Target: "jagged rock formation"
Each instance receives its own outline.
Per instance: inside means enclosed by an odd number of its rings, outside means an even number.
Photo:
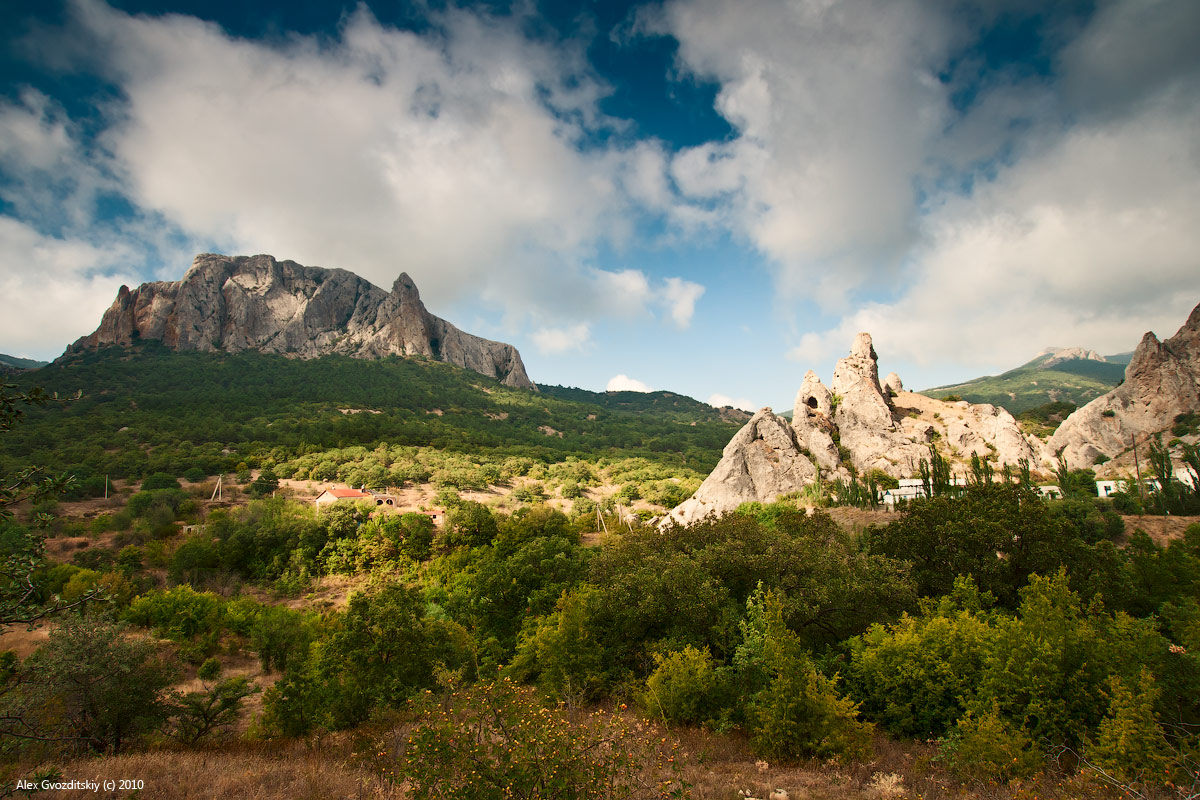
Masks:
[[[128,346],[139,340],[157,340],[177,350],[236,351],[251,349],[308,359],[337,353],[358,358],[381,358],[389,355],[423,356],[461,366],[515,387],[536,388],[526,374],[520,355],[513,346],[470,335],[424,309],[414,282],[403,272],[388,293],[346,270],[309,267],[263,255],[234,257],[202,253],[180,281],[146,283],[132,290],[124,285],[95,332],[72,343],[66,354],[112,345]]]
[[[1034,358],[1040,358],[1044,356],[1052,356],[1039,364],[1043,368],[1049,368],[1062,363],[1074,360],[1088,360],[1100,362],[1108,361],[1095,351],[1079,347],[1065,348],[1047,347]]]
[[[799,490],[816,479],[818,468],[825,479],[848,478],[852,470],[860,475],[876,469],[898,478],[916,475],[920,461],[929,457],[929,447],[936,446],[951,462],[964,463],[974,455],[999,465],[1018,465],[1024,458],[1037,465],[1043,458],[1041,443],[1023,434],[1013,416],[998,406],[960,402],[949,403],[904,391],[900,379],[893,372],[880,386],[876,354],[869,334],[859,333],[848,356],[838,361],[831,388],[824,386],[814,372],[808,371],[794,403],[792,427],[766,409],[759,412],[732,438],[716,468],[693,495],[663,520],[687,524],[708,514],[725,514],[744,502],[774,500],[778,495]]]
[[[1040,446],[1022,434],[1016,420],[1006,410],[987,404],[971,404],[964,401],[949,403],[904,391],[894,372],[884,384],[895,392],[895,397],[879,385],[877,359],[869,334],[859,333],[849,356],[840,360],[834,373],[832,392],[839,400],[832,415],[844,453],[843,458],[861,474],[876,468],[894,477],[910,477],[916,473],[920,460],[928,457],[930,445],[937,441],[951,460],[968,460],[974,455],[1003,464],[1016,464],[1025,458],[1034,463],[1040,460]]]
[[[809,370],[806,374],[794,404],[792,424],[802,447],[806,448],[812,461],[826,473],[831,474],[841,469],[841,458],[834,436],[837,432],[833,424],[833,410],[832,393],[821,382],[813,370]]]
[[[765,408],[756,413],[734,436],[724,449],[722,459],[692,497],[671,511],[664,521],[686,525],[711,514],[722,515],[735,509],[744,502],[769,501],[781,494],[799,490],[816,479],[816,468],[803,452],[795,430],[788,422]]]
[[[1124,382],[1108,393],[1092,401],[1069,416],[1048,440],[1047,446],[1055,454],[1061,453],[1072,467],[1089,467],[1102,455],[1112,459],[1131,447],[1136,436],[1140,443],[1146,436],[1170,427],[1177,415],[1200,410],[1200,305],[1197,305],[1175,336],[1160,342],[1152,331],[1145,334],[1126,369]]]

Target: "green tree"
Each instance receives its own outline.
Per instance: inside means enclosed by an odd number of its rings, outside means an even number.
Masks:
[[[272,495],[279,487],[279,480],[276,474],[271,468],[267,467],[262,470],[257,478],[251,483],[249,491],[252,497],[262,497]]]
[[[443,541],[446,547],[452,548],[461,546],[476,547],[491,543],[500,530],[495,517],[485,505],[471,500],[457,504],[447,515],[443,531]]]
[[[303,732],[315,724],[344,729],[364,721],[374,707],[399,707],[417,690],[433,687],[435,668],[440,664],[452,669],[468,667],[471,663],[470,638],[459,625],[425,616],[425,605],[417,590],[398,584],[392,584],[352,595],[346,611],[330,621],[331,633],[314,644],[306,661],[290,665],[287,673],[265,696],[267,723],[289,735]]]
[[[203,739],[229,730],[237,721],[244,700],[251,695],[261,691],[244,676],[236,676],[220,679],[221,665],[215,658],[210,658],[198,669],[198,677],[202,682],[203,690],[185,693],[180,699],[176,713],[175,736],[185,743],[191,745]]]
[[[34,506],[63,492],[73,483],[70,475],[48,475],[43,468],[23,467],[11,472],[0,470],[0,562],[0,631],[13,624],[31,624],[54,612],[80,605],[92,599],[96,594],[86,594],[71,602],[64,602],[57,598],[42,600],[34,579],[34,573],[42,565],[45,548],[42,532],[12,524],[12,505],[26,501]],[[21,420],[27,406],[46,406],[51,399],[43,389],[35,388],[22,392],[14,384],[0,384],[0,434],[8,435]],[[35,517],[35,527],[45,527],[52,518],[39,512]]]
[[[774,595],[768,593],[761,608],[765,616],[761,626],[762,634],[761,650],[762,668],[767,678],[767,686],[754,696],[747,711],[752,742],[757,752],[769,758],[792,760],[805,757],[840,757],[865,758],[870,756],[873,724],[858,720],[858,706],[851,700],[838,694],[835,681],[818,672],[797,636],[784,625],[781,605]]]
[[[910,563],[919,595],[938,598],[952,591],[956,577],[970,574],[980,590],[992,593],[1004,607],[1015,607],[1020,589],[1032,573],[1051,574],[1064,564],[1074,564],[1089,558],[1086,546],[1061,519],[1052,514],[1033,489],[1023,485],[987,484],[968,487],[961,497],[938,497],[909,504],[900,519],[870,533],[870,550]]]
[[[1148,781],[1162,782],[1170,762],[1170,749],[1156,716],[1154,708],[1159,692],[1150,673],[1143,669],[1134,690],[1129,689],[1118,676],[1110,676],[1107,688],[1109,708],[1098,729],[1096,738],[1085,754],[1097,766],[1120,781],[1129,784]]]
[[[21,692],[35,710],[45,736],[66,739],[98,752],[118,752],[138,737],[159,727],[173,711],[168,690],[175,678],[174,670],[164,662],[151,640],[127,637],[122,626],[95,616],[63,616],[45,644],[21,666],[25,679]]]

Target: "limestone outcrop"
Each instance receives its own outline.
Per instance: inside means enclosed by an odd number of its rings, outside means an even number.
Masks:
[[[1099,456],[1114,458],[1132,447],[1135,437],[1139,444],[1145,437],[1170,427],[1178,414],[1200,411],[1200,305],[1197,305],[1176,335],[1162,342],[1150,331],[1144,335],[1126,369],[1124,383],[1072,413],[1048,440],[1047,447],[1055,454],[1062,454],[1073,468],[1092,466]]]
[[[809,370],[806,374],[794,404],[792,424],[801,446],[807,450],[812,461],[827,474],[833,474],[841,469],[841,457],[834,437],[837,432],[833,422],[833,410],[832,393],[821,382],[813,370]]]
[[[869,334],[859,333],[849,356],[838,361],[833,378],[833,394],[838,400],[833,416],[844,458],[861,474],[877,468],[896,478],[916,475],[920,459],[929,457],[929,447],[936,442],[951,461],[967,461],[973,456],[994,461],[998,465],[1017,464],[1024,458],[1035,464],[1041,460],[1040,444],[1024,435],[1014,417],[1003,409],[990,405],[935,400],[904,391],[899,379],[893,372],[881,387],[878,378],[877,358]]]
[[[693,495],[663,520],[687,524],[709,514],[725,514],[744,502],[766,502],[815,482],[818,474],[830,481],[879,470],[896,478],[915,476],[933,446],[962,471],[973,455],[992,462],[998,467],[1017,464],[1026,459],[1035,466],[1044,459],[1041,442],[1023,434],[1013,416],[998,406],[943,401],[904,391],[899,377],[892,372],[881,387],[878,376],[878,361],[870,334],[859,333],[848,356],[838,361],[830,388],[825,386],[813,371],[807,372],[794,403],[792,425],[763,408],[732,438],[716,468]]]
[[[746,502],[768,502],[783,494],[799,490],[815,480],[817,471],[811,460],[803,453],[796,432],[788,422],[764,408],[753,415],[724,448],[722,459],[692,497],[671,511],[664,521],[687,525],[711,514],[719,516],[729,512]]]
[[[1050,355],[1039,365],[1043,368],[1049,368],[1059,364],[1075,360],[1088,360],[1106,363],[1106,359],[1095,351],[1079,347],[1070,348],[1047,348],[1037,355],[1040,357]]]
[[[250,349],[308,359],[333,354],[369,359],[394,355],[427,357],[461,366],[515,387],[533,388],[518,351],[511,345],[472,336],[427,311],[411,278],[402,272],[388,293],[349,271],[306,266],[265,255],[234,257],[201,253],[181,281],[145,283],[132,290],[123,285],[95,332],[72,343],[66,354],[112,345],[130,346],[137,340],[157,340],[172,348],[185,351],[238,351]]]

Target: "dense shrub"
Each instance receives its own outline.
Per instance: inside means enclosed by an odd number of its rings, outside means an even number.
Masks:
[[[346,610],[330,619],[330,633],[313,644],[306,659],[298,663],[289,657],[287,673],[265,694],[265,723],[268,729],[295,736],[319,725],[330,728],[346,728],[362,722],[376,708],[399,707],[418,690],[433,687],[435,667],[465,668],[472,663],[468,633],[454,623],[425,616],[425,606],[416,590],[397,584],[390,584],[370,591],[353,594]]]
[[[442,698],[427,694],[412,705],[418,721],[411,733],[397,742],[385,739],[378,751],[386,754],[393,747],[399,750],[397,775],[408,783],[414,799],[453,798],[457,800],[500,800],[511,797],[551,800],[607,800],[645,796],[681,798],[691,796],[676,776],[677,747],[636,731],[618,715],[602,711],[574,716],[561,707],[546,709],[530,693],[506,679],[495,683],[485,682],[457,690]],[[646,786],[654,786],[653,795],[644,794]],[[380,765],[390,772],[390,758]]]
[[[944,735],[963,714],[996,644],[993,617],[987,610],[991,597],[980,594],[969,579],[959,578],[954,591],[916,617],[905,616],[893,626],[876,625],[861,636],[849,641],[851,661],[847,678],[853,695],[862,701],[864,711],[894,734],[926,738]]]
[[[716,666],[710,653],[688,645],[679,651],[654,654],[655,669],[646,680],[640,702],[643,712],[650,717],[659,717],[668,722],[694,724],[713,720],[720,716],[729,698],[725,696],[727,676]]]
[[[857,704],[837,692],[835,680],[819,673],[796,635],[786,628],[778,600],[769,594],[760,608],[761,619],[748,621],[747,631],[761,634],[761,643],[752,648],[760,652],[767,685],[753,697],[747,710],[750,734],[756,752],[770,759],[794,760],[805,757],[867,758],[871,754],[873,725],[859,720]]]
[[[181,486],[177,478],[172,475],[161,472],[156,472],[144,478],[141,485],[141,491],[145,492],[154,490],[171,489],[180,489]]]
[[[1097,731],[1094,743],[1087,750],[1088,758],[1108,773],[1126,784],[1161,781],[1170,774],[1170,748],[1156,717],[1154,706],[1159,693],[1151,674],[1143,669],[1134,688],[1130,689],[1116,676],[1109,677],[1107,693],[1109,708]]]
[[[955,771],[966,777],[981,780],[1005,782],[1034,774],[1042,767],[1044,758],[1028,735],[993,708],[979,715],[970,712],[959,721],[949,737],[942,741],[941,755]]]
[[[172,712],[166,692],[175,679],[175,671],[162,660],[155,644],[145,638],[127,637],[122,627],[96,616],[67,615],[60,618],[47,643],[22,664],[19,688],[2,699],[26,704],[23,711],[2,714],[4,726],[16,724],[22,737],[33,735],[101,753],[116,752],[159,727]]]

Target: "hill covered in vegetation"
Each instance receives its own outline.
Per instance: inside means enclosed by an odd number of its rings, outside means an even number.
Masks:
[[[176,352],[148,341],[131,349],[114,348],[74,355],[15,380],[22,388],[38,384],[61,399],[46,408],[31,408],[24,423],[7,435],[0,465],[9,470],[32,463],[74,472],[84,481],[100,476],[135,477],[160,471],[178,475],[195,468],[209,475],[268,460],[280,462],[327,449],[379,445],[430,447],[454,453],[486,453],[491,457],[517,456],[553,463],[571,456],[595,458],[610,454],[710,470],[739,422],[696,400],[663,392],[626,398],[550,386],[543,393],[514,388],[443,362],[399,357],[369,360],[332,356],[306,361],[250,351],[235,353]]]
[[[1015,415],[1032,408],[1054,402],[1065,402],[1080,406],[1106,393],[1122,381],[1130,353],[1105,357],[1103,361],[1082,358],[1056,359],[1054,353],[1045,353],[1018,367],[996,376],[985,376],[961,383],[928,389],[919,393],[939,399],[951,395],[974,403],[987,403],[1003,407]]]

